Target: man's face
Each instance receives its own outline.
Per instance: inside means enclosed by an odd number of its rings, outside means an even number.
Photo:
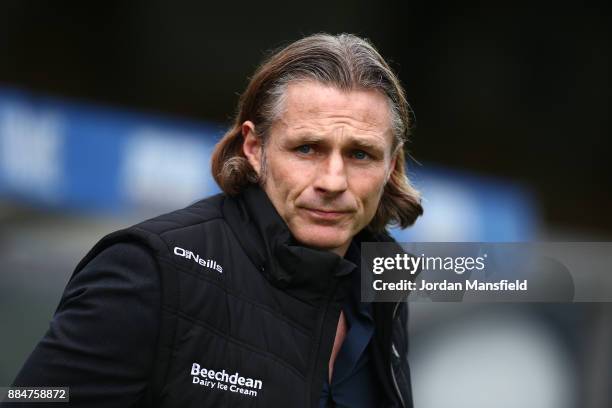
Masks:
[[[354,235],[371,221],[377,210],[384,186],[395,163],[392,153],[392,136],[389,104],[385,96],[373,90],[343,91],[313,81],[291,83],[287,88],[283,114],[273,124],[264,150],[265,158],[264,190],[296,239],[304,245],[333,251],[343,256]],[[244,144],[243,149],[250,163],[261,176],[262,167],[262,152],[260,139],[255,136],[253,122],[245,122],[243,126]]]

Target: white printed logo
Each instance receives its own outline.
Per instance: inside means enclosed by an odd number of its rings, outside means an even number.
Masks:
[[[179,247],[174,247],[174,254],[178,256],[183,257],[187,259],[191,259],[195,262],[207,268],[215,270],[219,273],[223,273],[223,269],[221,265],[217,264],[216,260],[209,259],[207,260],[192,252]]]
[[[190,374],[193,378],[192,382],[208,388],[242,394],[248,396],[257,397],[258,391],[263,389],[263,381],[242,376],[237,372],[231,375],[224,370],[219,371],[203,368],[197,363],[193,363]]]

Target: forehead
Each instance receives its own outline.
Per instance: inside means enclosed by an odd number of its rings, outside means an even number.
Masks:
[[[364,134],[383,136],[388,134],[391,138],[391,118],[390,107],[386,96],[376,90],[369,90],[365,89],[345,91],[313,81],[290,82],[284,96],[284,102],[279,121],[291,130],[305,129],[327,131],[342,127],[357,136]]]

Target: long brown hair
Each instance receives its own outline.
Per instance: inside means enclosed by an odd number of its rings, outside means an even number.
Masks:
[[[368,226],[372,231],[383,231],[388,224],[398,225],[404,228],[412,224],[423,212],[419,192],[410,184],[405,171],[405,153],[402,147],[407,140],[410,128],[410,109],[400,82],[383,58],[369,42],[351,34],[330,35],[326,34],[315,34],[296,41],[271,55],[259,66],[239,100],[237,113],[233,124],[216,146],[212,156],[212,174],[221,189],[227,194],[234,195],[250,184],[258,182],[257,174],[247,160],[243,152],[242,124],[249,119],[255,124],[258,136],[265,147],[271,125],[280,115],[287,85],[293,81],[312,80],[347,91],[355,89],[373,89],[382,92],[389,100],[394,136],[393,150],[397,151],[395,166],[385,186],[377,212]]]

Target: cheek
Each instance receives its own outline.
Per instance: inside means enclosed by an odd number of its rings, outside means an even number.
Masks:
[[[360,172],[360,174],[355,174],[353,178],[354,181],[352,189],[359,198],[367,211],[372,206],[376,208],[383,192],[385,182],[386,174],[384,171],[377,171],[375,172]]]
[[[286,200],[289,202],[293,202],[308,185],[313,171],[312,166],[305,166],[301,161],[292,160],[281,155],[278,155],[268,161],[268,181],[274,184],[272,187]]]

